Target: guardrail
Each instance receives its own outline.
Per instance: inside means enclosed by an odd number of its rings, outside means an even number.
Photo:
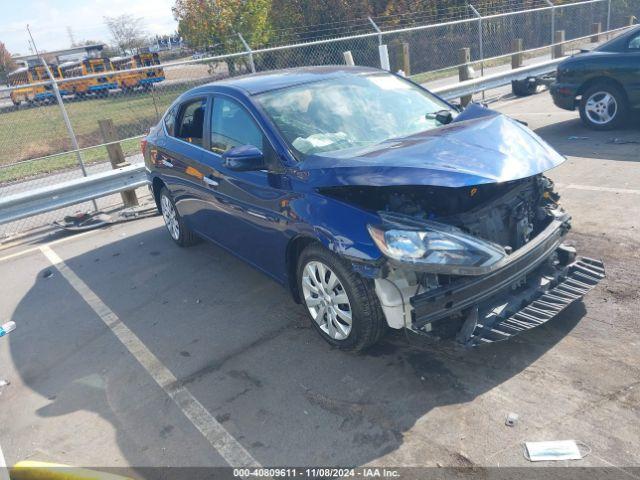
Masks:
[[[148,184],[145,166],[141,164],[136,164],[68,181],[49,187],[45,187],[13,195],[0,199],[0,224],[9,222],[55,210],[143,186]]]
[[[39,214],[143,186],[148,183],[144,165],[132,165],[110,171],[96,174],[58,184],[52,187],[47,187],[9,196],[0,200],[0,224],[6,223]],[[433,89],[433,92],[447,99],[451,99],[507,85],[516,80],[521,80],[551,73],[563,59],[560,58],[464,81],[448,86]]]
[[[564,57],[517,68],[505,72],[501,72],[463,81],[452,85],[431,89],[432,92],[437,94],[443,98],[449,100],[479,92],[489,90],[511,84],[512,81],[524,80],[528,78],[542,76],[554,72],[558,64],[562,62],[566,57]]]

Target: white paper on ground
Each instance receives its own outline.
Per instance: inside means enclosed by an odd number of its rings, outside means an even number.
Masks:
[[[576,443],[574,440],[563,440],[559,441],[527,442],[524,443],[530,460],[535,461],[564,460],[575,460],[582,459],[582,456]]]

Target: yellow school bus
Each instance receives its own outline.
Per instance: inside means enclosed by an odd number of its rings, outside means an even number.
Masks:
[[[115,71],[123,71],[120,73],[116,73],[116,77],[118,85],[123,91],[130,91],[137,87],[145,89],[151,88],[153,84],[164,80],[164,70],[160,67],[147,69],[134,72],[126,72],[126,70],[145,67],[149,67],[161,64],[157,53],[144,53],[125,57],[113,57],[111,61]]]
[[[49,80],[49,77],[43,65],[21,67],[8,74],[7,78],[9,86],[16,87],[21,87],[11,91],[10,97],[14,105],[19,106],[23,101],[28,103],[50,101],[54,100],[53,85],[27,86],[33,83]],[[49,67],[55,79],[60,79],[60,73],[57,65],[49,64]],[[61,95],[66,95],[72,93],[60,86],[60,91]]]
[[[98,57],[96,58],[89,58],[79,61],[72,61],[63,63],[59,67],[59,73],[63,80],[61,84],[65,89],[70,91],[79,97],[89,94],[94,94],[98,96],[103,96],[108,94],[109,90],[119,88],[113,72],[113,67],[109,58],[105,57]],[[78,78],[65,82],[64,78],[80,77],[93,74],[105,72],[104,76],[85,78]]]

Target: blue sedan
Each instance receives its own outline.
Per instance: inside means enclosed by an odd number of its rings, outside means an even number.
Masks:
[[[405,78],[375,69],[352,67],[316,67],[270,72],[216,82],[187,91],[175,101],[142,143],[154,197],[173,241],[187,247],[202,238],[215,242],[287,287],[308,314],[312,325],[327,342],[342,349],[361,350],[378,341],[387,329],[407,329],[419,335],[456,338],[467,346],[503,340],[551,320],[570,303],[579,299],[605,275],[602,263],[596,260],[580,257],[562,241],[570,227],[570,216],[558,205],[558,196],[544,172],[562,163],[564,158],[522,124],[474,103],[462,111]]]

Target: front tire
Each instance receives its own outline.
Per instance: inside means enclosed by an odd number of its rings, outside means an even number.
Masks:
[[[622,90],[615,85],[604,82],[600,82],[590,87],[583,94],[579,106],[581,121],[588,127],[595,130],[610,130],[618,127],[624,122],[627,117],[629,108],[626,96]]]
[[[374,344],[381,338],[386,328],[386,321],[371,281],[356,274],[345,260],[318,244],[312,244],[303,250],[298,260],[297,277],[298,292],[313,326],[326,342],[340,349],[355,351],[361,351]]]
[[[170,236],[179,246],[186,247],[194,244],[198,242],[198,237],[190,230],[186,226],[175,205],[175,203],[170,193],[166,187],[163,187],[160,193],[159,200],[159,208]]]

